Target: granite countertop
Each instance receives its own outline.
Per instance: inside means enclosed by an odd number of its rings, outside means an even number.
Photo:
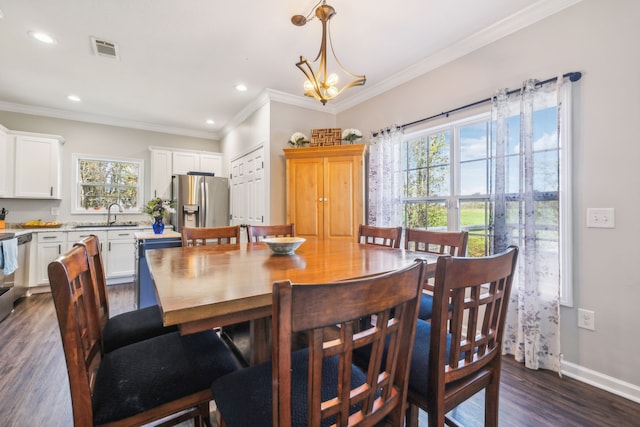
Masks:
[[[166,230],[166,228],[162,234],[156,234],[152,231],[147,231],[137,232],[133,234],[137,240],[146,240],[166,238],[181,238],[181,233],[171,230]]]
[[[120,230],[134,230],[151,229],[151,223],[120,223],[115,226],[108,227],[102,223],[78,223],[70,222],[68,223],[64,223],[59,227],[25,227],[18,223],[7,223],[5,229],[0,229],[0,232],[10,233],[14,233],[17,235],[32,232],[73,231]]]

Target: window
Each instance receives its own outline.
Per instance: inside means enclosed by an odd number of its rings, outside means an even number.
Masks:
[[[496,142],[496,122],[487,114],[453,122],[443,126],[405,135],[402,145],[402,169],[403,181],[402,214],[404,227],[440,230],[466,230],[469,234],[467,254],[471,256],[485,256],[514,243],[524,249],[526,241],[535,242],[539,273],[545,271],[547,287],[540,285],[540,293],[558,292],[554,284],[560,283],[561,304],[571,305],[570,230],[571,201],[569,137],[562,135],[558,136],[558,106],[540,101],[531,112],[531,147],[521,147],[521,114],[515,112],[509,113],[503,122],[501,131],[507,133],[500,148]],[[565,108],[560,114],[570,115],[570,108]]]
[[[76,172],[74,199],[73,205],[75,213],[88,213],[95,212],[104,213],[112,203],[117,203],[126,211],[139,212],[142,205],[143,185],[143,161],[136,159],[111,159],[73,154],[73,160]]]
[[[489,139],[490,114],[484,114],[470,119],[455,122],[406,136],[403,146],[403,226],[413,228],[423,228],[442,231],[463,229],[469,232],[468,251],[469,256],[482,256],[489,253],[491,247],[489,190],[491,166]]]

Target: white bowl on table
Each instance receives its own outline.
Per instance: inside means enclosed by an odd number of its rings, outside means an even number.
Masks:
[[[261,241],[267,244],[274,254],[281,255],[289,255],[294,254],[297,249],[300,245],[306,241],[306,239],[301,237],[273,237],[271,238],[265,238]]]

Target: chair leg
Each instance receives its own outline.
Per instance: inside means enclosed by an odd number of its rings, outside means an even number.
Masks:
[[[499,401],[499,390],[500,380],[499,376],[494,374],[492,381],[488,384],[485,390],[485,427],[498,427]]]
[[[416,405],[409,403],[407,408],[406,411],[406,427],[418,427],[419,409],[420,408]]]

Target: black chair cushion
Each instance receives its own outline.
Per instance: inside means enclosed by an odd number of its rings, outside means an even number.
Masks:
[[[255,427],[272,425],[272,363],[270,361],[252,367],[246,368],[225,376],[214,382],[212,386],[213,396],[219,411],[228,427]],[[292,353],[292,388],[291,392],[292,404],[292,426],[308,426],[307,420],[308,350],[304,349]],[[338,357],[324,358],[323,369],[322,399],[326,400],[336,396],[338,368]],[[352,386],[366,383],[366,376],[361,370],[354,366],[351,377]],[[328,418],[323,421],[322,426],[328,426],[335,423],[335,419]],[[352,407],[350,413],[354,413],[360,408],[356,405]]]
[[[177,332],[178,328],[175,326],[167,327],[163,326],[162,318],[159,307],[156,305],[137,310],[127,312],[111,317],[108,321],[103,331],[103,336],[104,352],[108,353],[118,348],[150,338],[172,332]]]
[[[239,365],[232,353],[214,331],[206,331],[196,334],[181,336],[176,332],[160,336],[126,346],[105,354],[96,376],[95,384],[92,400],[95,424],[102,424],[122,419],[197,392],[208,389],[215,379],[238,369]]]

